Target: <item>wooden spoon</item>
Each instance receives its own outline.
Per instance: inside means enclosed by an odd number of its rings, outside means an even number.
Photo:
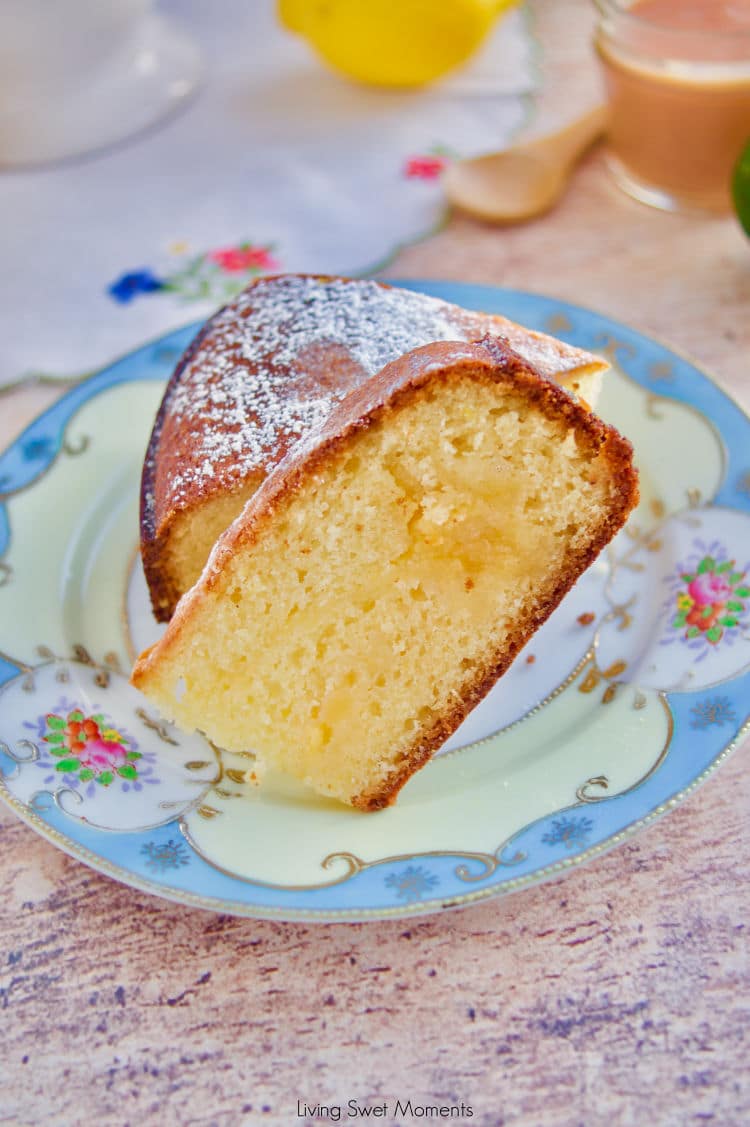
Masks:
[[[550,209],[563,193],[575,164],[582,155],[607,129],[607,108],[599,106],[559,131],[497,153],[460,161],[448,166],[443,175],[443,184],[449,200],[453,205],[477,218],[493,223],[512,223],[529,219]]]

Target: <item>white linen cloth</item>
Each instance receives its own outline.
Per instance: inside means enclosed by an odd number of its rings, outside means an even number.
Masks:
[[[1,329],[0,386],[40,372],[49,377],[76,377],[171,329],[206,315],[262,269],[360,274],[379,266],[402,244],[419,239],[439,224],[444,214],[438,167],[447,154],[469,155],[502,147],[527,120],[536,77],[535,49],[525,13],[516,9],[503,18],[478,55],[455,77],[421,91],[399,92],[359,87],[326,70],[303,41],[286,33],[275,21],[275,4],[259,0],[182,1],[162,6],[190,32],[204,53],[205,83],[185,111],[140,137],[100,155],[51,167],[0,174]]]

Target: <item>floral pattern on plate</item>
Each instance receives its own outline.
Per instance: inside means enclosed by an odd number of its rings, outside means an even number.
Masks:
[[[53,711],[41,715],[35,722],[25,721],[23,725],[34,733],[38,755],[35,766],[43,771],[45,784],[62,781],[75,788],[83,787],[87,798],[94,797],[98,786],[108,787],[119,784],[123,794],[130,789],[140,791],[145,783],[159,784],[154,772],[155,752],[141,753],[134,738],[125,731],[114,728],[113,721],[103,713],[87,714],[71,700],[62,697]]]
[[[714,506],[699,506],[673,515],[644,537],[618,562],[607,591],[614,613],[603,625],[596,641],[599,664],[617,660],[624,662],[622,680],[671,692],[700,690],[737,676],[750,667],[750,589],[747,578],[750,567],[750,515]],[[618,628],[624,615],[628,621],[628,631]]]
[[[28,808],[37,809],[52,801],[65,813],[90,825],[116,831],[136,831],[170,822],[199,804],[204,794],[218,778],[219,768],[214,752],[200,736],[186,737],[152,715],[139,693],[117,671],[78,661],[53,660],[34,668],[28,667],[0,687],[0,712],[2,716],[2,742],[0,746],[0,786]]]
[[[709,646],[716,646],[723,642],[730,645],[745,633],[750,625],[748,620],[750,591],[748,584],[748,564],[740,571],[736,570],[736,560],[727,558],[727,550],[719,540],[708,544],[699,538],[694,538],[692,555],[677,568],[671,584],[676,590],[676,614],[670,625],[696,654],[696,662],[704,659],[710,652]],[[662,644],[671,644],[675,637],[663,639]]]

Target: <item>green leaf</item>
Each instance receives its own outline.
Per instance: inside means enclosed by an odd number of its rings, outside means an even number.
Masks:
[[[56,744],[64,742],[64,733],[60,731],[54,731],[44,737],[45,742],[52,744]]]
[[[82,768],[79,773],[79,779],[82,781],[88,781],[94,777],[94,771],[90,768]]]
[[[55,714],[48,714],[46,718],[47,726],[52,729],[64,729],[66,725],[65,720]]]
[[[114,778],[113,772],[109,771],[102,772],[96,777],[96,781],[103,786],[107,786],[111,784]]]
[[[709,605],[704,607],[701,612],[701,618],[706,619],[713,614],[713,606]]]
[[[117,774],[121,777],[127,779],[136,779],[138,776],[136,767],[131,764],[125,764],[117,768]]]
[[[82,723],[85,718],[83,714],[80,710],[75,710],[68,714],[68,723],[75,722]]]
[[[708,640],[713,643],[716,643],[721,640],[723,632],[722,628],[717,625],[708,630],[705,635]]]
[[[54,744],[49,747],[50,754],[56,757],[66,756],[69,757],[72,749],[69,749],[66,745]]]
[[[714,570],[716,566],[716,562],[713,557],[708,556],[701,560],[696,571],[699,575]]]
[[[77,771],[80,766],[80,760],[76,758],[61,760],[56,766],[56,770],[62,772],[67,773]]]
[[[726,604],[727,609],[737,613],[741,613],[745,610],[744,605],[742,602],[735,600],[729,600]]]
[[[679,614],[673,619],[672,626],[677,629],[681,629],[686,625],[687,617],[686,613]]]
[[[729,616],[719,618],[718,623],[728,628],[734,627],[738,624],[738,620],[736,618]]]
[[[700,634],[700,630],[695,626],[691,626],[687,631],[686,637],[691,638],[695,638]]]
[[[750,597],[750,588],[745,586],[739,586],[734,589],[734,594],[741,598],[745,598]]]
[[[681,579],[686,583],[690,583],[696,578],[695,574],[682,574]]]
[[[730,570],[733,566],[734,561],[727,560],[719,564],[716,568],[716,573],[723,573]]]
[[[108,727],[106,718],[104,714],[99,713],[92,715],[91,719],[96,722],[99,727]]]
[[[126,758],[129,760],[136,760],[142,757],[142,754],[136,751],[131,751],[127,753]]]
[[[732,572],[728,577],[728,581],[733,584],[738,582],[743,579],[744,573],[736,572]]]

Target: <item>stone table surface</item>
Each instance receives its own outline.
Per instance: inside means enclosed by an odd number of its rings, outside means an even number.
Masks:
[[[401,1100],[471,1106],[462,1123],[554,1126],[715,1124],[724,1127],[750,1122],[750,967],[748,957],[750,902],[750,747],[744,746],[682,806],[619,848],[551,883],[435,918],[320,926],[257,922],[183,908],[128,889],[72,861],[0,808],[0,1043],[3,1049],[0,1124],[141,1124],[218,1125],[328,1122],[299,1107]],[[588,305],[689,352],[745,405],[750,407],[750,245],[732,220],[690,219],[649,211],[618,194],[596,153],[586,160],[559,209],[531,225],[498,231],[457,217],[428,241],[405,251],[389,270],[391,276],[448,278],[526,288]],[[57,393],[36,385],[0,398],[0,439],[4,444]],[[424,1122],[390,1115],[377,1122]]]

